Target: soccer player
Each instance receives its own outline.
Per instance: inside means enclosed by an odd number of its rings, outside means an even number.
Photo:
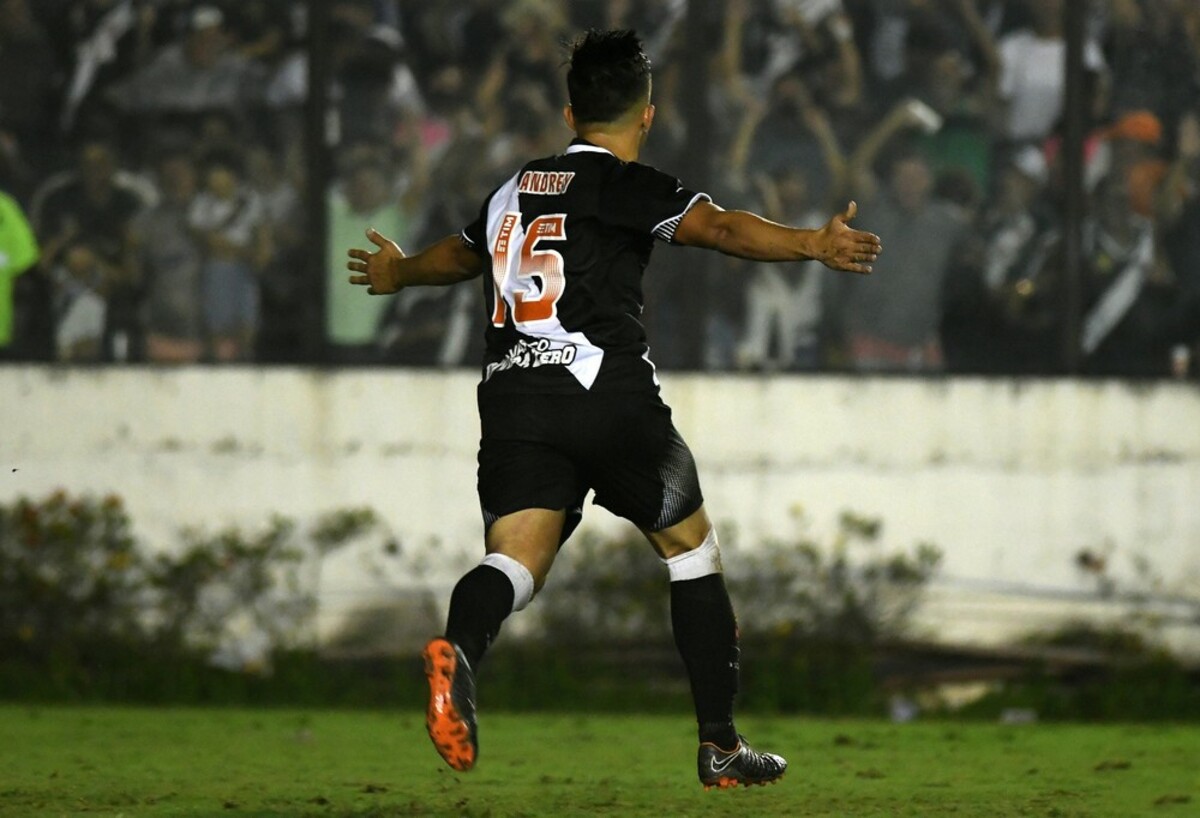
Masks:
[[[482,276],[488,317],[485,362],[478,397],[482,434],[478,462],[478,488],[485,530],[486,557],[457,583],[451,598],[445,634],[428,642],[423,654],[430,686],[427,729],[441,757],[456,770],[471,770],[478,756],[474,673],[507,616],[524,608],[541,588],[560,547],[580,521],[585,496],[638,526],[668,568],[673,635],[689,676],[699,728],[698,772],[702,785],[726,788],[775,781],[788,765],[781,756],[754,751],[734,727],[733,706],[739,667],[738,629],[723,579],[716,533],[705,510],[694,460],[661,399],[642,324],[641,278],[656,239],[761,261],[819,260],[834,269],[866,274],[882,248],[878,236],[848,228],[855,204],[817,230],[790,229],[747,212],[726,211],[672,177],[636,161],[654,119],[650,63],[633,31],[590,31],[573,45],[567,80],[570,102],[563,115],[577,136],[562,154],[530,162],[487,197],[475,222],[411,257],[371,228],[366,234],[377,250],[350,249],[350,282],[380,296],[413,285],[449,285]]]

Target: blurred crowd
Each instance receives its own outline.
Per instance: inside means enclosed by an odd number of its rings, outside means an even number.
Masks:
[[[854,198],[862,227],[882,235],[885,249],[870,278],[834,274],[815,264],[761,265],[679,249],[656,252],[646,282],[652,355],[660,366],[753,371],[862,371],[1050,374],[1062,369],[1065,343],[1064,0],[726,0],[689,8],[689,0],[329,0],[329,133],[335,166],[326,199],[327,241],[312,243],[305,197],[304,105],[308,95],[307,2],[294,0],[0,0],[0,360],[385,363],[419,366],[474,366],[481,352],[482,295],[475,286],[407,290],[394,297],[370,298],[345,284],[344,253],[370,225],[414,250],[471,222],[486,194],[530,158],[561,151],[571,136],[563,123],[565,42],[586,27],[633,27],[642,35],[655,66],[656,125],[642,159],[704,187],[723,207],[750,209],[787,224],[816,227]],[[1079,347],[1085,373],[1141,377],[1184,376],[1200,351],[1200,4],[1192,0],[1092,0],[1087,6],[1082,93],[1088,113],[1084,175],[1086,195]]]

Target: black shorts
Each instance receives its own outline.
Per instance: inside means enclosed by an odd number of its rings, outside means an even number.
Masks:
[[[671,421],[671,411],[655,392],[597,394],[525,394],[479,395],[482,436],[478,460],[478,490],[486,528],[499,517],[528,508],[567,509],[563,541],[579,522],[586,493],[595,490],[594,502],[645,530],[657,531],[677,524],[699,509],[703,501],[693,456]]]

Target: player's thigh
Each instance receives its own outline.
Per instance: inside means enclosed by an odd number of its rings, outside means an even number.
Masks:
[[[486,552],[503,554],[522,564],[533,576],[535,590],[540,590],[549,572],[558,551],[567,513],[562,509],[554,510],[539,508],[529,508],[505,515],[493,521],[486,532]]]
[[[571,402],[564,403],[559,396],[533,395],[502,395],[498,396],[481,396],[479,403],[482,432],[478,461],[478,489],[485,527],[490,528],[496,519],[526,509],[567,510],[563,539],[579,521],[583,498],[589,490],[575,456],[564,442],[571,438],[563,429],[574,427],[575,421],[570,416]]]
[[[601,424],[606,438],[603,449],[591,452],[588,462],[587,480],[594,490],[596,503],[629,520],[645,532],[658,532],[678,526],[702,508],[703,499],[694,457],[671,420],[670,410],[656,395],[611,397]]]

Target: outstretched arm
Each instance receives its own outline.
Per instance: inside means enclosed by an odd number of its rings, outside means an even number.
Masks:
[[[846,223],[856,215],[857,205],[852,201],[845,212],[834,216],[824,227],[814,230],[795,228],[775,223],[746,211],[727,211],[709,202],[700,202],[691,208],[680,223],[674,234],[675,243],[718,250],[726,254],[757,261],[793,261],[818,260],[832,269],[869,275],[873,263],[882,249],[879,237],[871,233],[850,228]]]
[[[408,286],[421,285],[445,286],[474,278],[482,274],[486,267],[484,258],[466,247],[456,234],[440,240],[414,256],[406,256],[396,243],[370,228],[366,232],[366,237],[380,249],[373,252],[360,249],[350,249],[347,254],[352,260],[347,262],[347,269],[359,274],[349,276],[349,283],[368,287],[367,292],[372,295],[392,294]]]

